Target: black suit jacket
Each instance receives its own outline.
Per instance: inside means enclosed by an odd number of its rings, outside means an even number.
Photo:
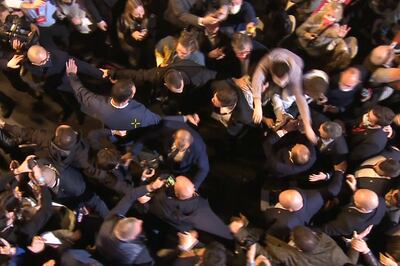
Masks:
[[[174,121],[163,120],[160,126],[149,128],[148,130],[136,143],[133,148],[133,154],[138,154],[142,149],[144,145],[148,145],[149,147],[154,148],[162,155],[170,171],[171,171],[175,174],[186,174],[198,189],[208,174],[209,170],[209,162],[205,144],[201,136],[194,130],[185,123]],[[166,160],[170,152],[173,141],[173,134],[179,129],[185,129],[190,132],[193,138],[193,142],[187,150],[181,162],[172,164]]]
[[[219,236],[228,239],[233,239],[227,226],[212,210],[207,200],[195,194],[192,198],[185,200],[180,200],[175,197],[172,188],[162,188],[155,193],[150,203],[149,212],[158,218],[166,222],[180,231],[188,231],[193,228]]]
[[[236,93],[238,97],[238,100],[234,109],[231,114],[230,119],[228,123],[228,133],[233,136],[238,135],[246,125],[254,125],[252,119],[253,110],[250,107],[244,95],[242,90],[235,85],[231,78],[226,80],[216,81],[211,84],[213,90],[214,90],[220,87],[226,87],[230,89]]]
[[[376,225],[380,223],[385,214],[386,210],[385,200],[383,198],[379,198],[379,204],[377,208],[370,213],[362,213],[355,209],[353,205],[349,205],[345,207],[342,211],[336,218],[336,219],[325,224],[320,227],[322,231],[331,236],[351,236],[354,231],[359,232],[363,231],[370,225]]]
[[[274,132],[270,132],[267,138],[263,144],[264,151],[266,158],[266,169],[272,177],[285,177],[294,175],[302,173],[308,170],[312,167],[316,160],[316,154],[315,147],[307,140],[305,136],[300,133],[296,131],[288,133],[279,139],[278,135]],[[303,165],[297,165],[293,163],[289,159],[289,150],[297,143],[306,145],[310,151],[310,157],[309,162]]]
[[[82,74],[98,79],[102,79],[103,74],[100,70],[93,66],[85,62],[75,58],[62,51],[58,50],[47,50],[50,54],[50,58],[48,62],[42,66],[38,66],[34,65],[27,61],[24,66],[32,75],[36,79],[40,81],[44,82],[44,88],[49,89],[56,89],[64,91],[73,92],[66,74],[66,62],[70,59],[74,59],[78,68],[78,74]]]
[[[303,207],[297,211],[291,212],[285,209],[275,207],[267,209],[264,213],[264,220],[266,228],[268,228],[267,232],[283,240],[287,240],[293,228],[299,225],[307,225],[315,214],[322,208],[326,200],[339,194],[343,180],[343,174],[340,172],[335,172],[328,186],[317,190],[307,190],[295,188],[302,196],[303,200]]]
[[[386,145],[388,140],[387,135],[380,127],[375,129],[365,129],[364,131],[355,133],[353,132],[349,140],[350,151],[349,156],[349,161],[354,162],[360,162],[382,152]]]

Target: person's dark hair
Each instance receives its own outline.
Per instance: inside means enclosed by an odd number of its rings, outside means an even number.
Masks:
[[[303,85],[305,93],[306,93],[313,98],[317,98],[318,97],[322,94],[325,94],[327,90],[329,85],[323,78],[316,76],[310,78],[304,79]]]
[[[379,163],[379,168],[383,173],[386,176],[394,178],[395,177],[399,176],[400,172],[400,164],[398,161],[391,158],[389,158]]]
[[[245,48],[252,47],[253,46],[251,37],[245,33],[235,32],[232,36],[231,43],[232,47],[237,50],[239,51],[243,51],[247,49]]]
[[[338,123],[331,121],[327,121],[322,124],[322,128],[329,137],[330,138],[335,139],[341,136],[343,132],[342,128]]]
[[[183,30],[180,35],[178,39],[177,43],[181,44],[182,46],[188,49],[193,52],[199,49],[199,45],[197,39],[197,32],[193,31],[191,31]]]
[[[181,73],[179,71],[172,69],[165,74],[164,79],[165,83],[176,88],[180,87],[183,80]]]
[[[113,86],[111,92],[111,96],[114,101],[119,104],[124,102],[128,100],[133,97],[134,92],[132,91],[132,87],[134,87],[134,83],[132,81],[128,80],[121,80],[117,81]]]
[[[285,10],[287,6],[288,0],[268,0],[270,1],[266,1],[265,6],[266,4],[266,11],[269,12],[283,11],[285,11]]]
[[[374,106],[371,110],[373,113],[377,118],[378,119],[377,124],[383,127],[391,124],[395,116],[394,112],[389,108],[384,106],[376,105],[378,106]]]
[[[96,164],[98,168],[104,170],[108,171],[114,169],[117,165],[119,162],[121,156],[119,152],[116,149],[112,148],[106,148],[99,150],[96,156]]]
[[[306,253],[309,252],[313,251],[317,246],[319,241],[317,236],[315,232],[308,228],[304,226],[296,226],[293,230],[292,232],[293,236],[293,240],[297,247]]]
[[[206,246],[206,249],[204,254],[202,266],[225,266],[226,264],[226,251],[225,247],[221,244],[217,242],[213,242]]]
[[[280,78],[287,74],[289,74],[290,70],[290,67],[288,63],[289,62],[277,60],[276,61],[272,61],[271,68],[271,74]]]
[[[238,96],[236,91],[233,89],[227,86],[217,86],[215,89],[216,96],[220,102],[223,108],[224,107],[228,107],[232,106],[236,104],[238,100]]]

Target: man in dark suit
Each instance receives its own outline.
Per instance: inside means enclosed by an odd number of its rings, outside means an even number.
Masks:
[[[275,132],[271,131],[268,135],[263,145],[265,157],[266,157],[266,168],[271,177],[276,178],[291,176],[302,173],[310,169],[316,161],[316,154],[315,147],[307,140],[305,136],[298,132],[294,131],[288,133],[281,138]]]
[[[149,204],[149,213],[166,222],[178,230],[182,232],[188,231],[192,229],[196,229],[227,239],[232,239],[232,237],[228,227],[212,210],[207,200],[195,193],[195,188],[192,182],[187,178],[183,176],[178,176],[174,186],[169,188],[165,188],[158,191],[153,195]]]
[[[209,95],[208,91],[204,88],[210,81],[214,79],[217,73],[202,66],[190,60],[180,60],[165,67],[158,67],[149,69],[129,70],[118,70],[111,74],[111,79],[131,79],[139,90],[147,90],[143,93],[155,97],[162,95],[163,102],[166,106],[170,106],[169,111],[167,114],[181,112],[186,114],[189,110],[191,111],[201,102],[199,98],[204,98]],[[162,89],[164,86],[166,90]]]
[[[352,129],[349,139],[350,152],[349,155],[349,161],[354,163],[355,166],[362,161],[380,153],[386,146],[388,139],[388,134],[384,130],[385,127],[390,126],[395,115],[391,109],[381,106],[375,106],[367,113],[363,115],[360,124]]]
[[[309,224],[311,219],[323,206],[327,199],[337,196],[339,194],[343,180],[343,172],[335,171],[331,179],[329,185],[317,190],[307,190],[296,188],[285,190],[279,194],[279,202],[274,206],[266,209],[262,216],[264,216],[265,228],[268,228],[268,233],[277,237],[285,241],[289,236],[290,231],[296,226]]]
[[[154,148],[162,155],[164,164],[168,171],[169,171],[176,175],[180,175],[184,174],[189,177],[197,189],[198,189],[206,177],[209,171],[209,162],[205,144],[201,136],[194,130],[184,123],[173,121],[164,121],[156,128],[149,128],[147,132],[142,137],[138,139],[133,148],[133,154],[138,154],[144,145]]]
[[[386,212],[385,200],[372,191],[367,189],[358,189],[353,196],[353,203],[352,203],[345,207],[335,219],[321,226],[320,229],[325,233],[331,236],[351,236],[354,231],[359,232],[363,231],[370,225],[376,225],[380,223]]]
[[[72,92],[65,70],[67,61],[72,57],[60,50],[47,50],[43,47],[38,45],[32,45],[27,52],[28,61],[23,65],[26,70],[31,73],[34,79],[41,84],[43,88],[49,96],[61,106],[63,110],[62,116],[60,116],[60,121],[66,121],[74,109],[73,106],[76,103],[71,95],[65,92]],[[79,73],[97,79],[101,79],[105,77],[105,72],[81,60],[75,59],[76,63],[79,67]]]
[[[165,183],[158,179],[150,184],[136,188],[131,188],[119,202],[110,212],[105,219],[101,227],[96,240],[96,249],[100,256],[108,263],[122,265],[133,265],[152,262],[153,260],[143,240],[142,225],[143,221],[133,217],[125,217],[126,214],[136,200],[148,193],[160,188]]]
[[[227,129],[228,133],[232,136],[237,136],[242,133],[246,126],[253,125],[252,118],[252,111],[244,93],[241,89],[237,87],[235,83],[230,79],[225,80],[212,82],[212,87],[214,95],[211,101],[213,105],[217,111],[212,114],[212,117],[223,124]]]

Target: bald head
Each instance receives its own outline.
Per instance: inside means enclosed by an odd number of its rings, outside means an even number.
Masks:
[[[32,45],[28,50],[27,55],[30,62],[34,64],[39,65],[46,60],[47,56],[47,52],[45,48],[39,45]]]
[[[175,145],[177,149],[182,150],[186,149],[192,144],[193,140],[192,134],[187,130],[185,129],[180,129],[176,131],[174,135],[174,145]]]
[[[359,189],[354,193],[353,197],[355,206],[362,211],[366,212],[370,212],[377,208],[379,204],[379,199],[376,193],[371,190],[367,189]]]
[[[76,131],[74,131],[72,127],[68,125],[60,125],[60,126],[56,128],[55,132],[54,143],[55,144],[60,148],[66,150],[70,150],[72,146],[76,143],[77,139],[77,135],[78,135]]]
[[[292,159],[294,164],[301,165],[307,164],[310,158],[310,150],[305,145],[301,144],[296,144],[291,150],[292,155],[291,159]]]
[[[133,217],[128,217],[130,218],[124,218],[118,221],[115,226],[113,230],[114,236],[118,239],[122,241],[131,241],[135,239],[141,233],[142,229],[142,221]]]
[[[290,189],[284,191],[279,194],[279,202],[282,206],[284,208],[290,211],[296,211],[300,210],[303,206],[303,199],[301,195],[297,190]]]
[[[370,59],[373,64],[378,66],[383,65],[387,63],[391,60],[393,55],[394,55],[394,51],[392,47],[388,45],[382,45],[373,49],[372,53],[371,51]]]
[[[195,191],[195,189],[194,185],[187,177],[183,176],[180,176],[176,177],[176,182],[174,186],[174,189],[175,195],[178,199],[183,200],[189,199],[194,196],[193,195]]]
[[[56,170],[46,165],[39,165],[40,171],[41,169],[42,176],[44,180],[43,181],[46,185],[47,186],[51,188],[55,186],[56,182],[57,176]]]

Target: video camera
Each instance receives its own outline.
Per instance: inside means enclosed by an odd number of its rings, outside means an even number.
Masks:
[[[0,27],[0,38],[4,41],[11,42],[15,39],[19,40],[25,47],[32,45],[38,41],[38,33],[31,30],[30,22],[23,17],[18,17],[20,16],[10,14],[6,18],[4,23]]]

